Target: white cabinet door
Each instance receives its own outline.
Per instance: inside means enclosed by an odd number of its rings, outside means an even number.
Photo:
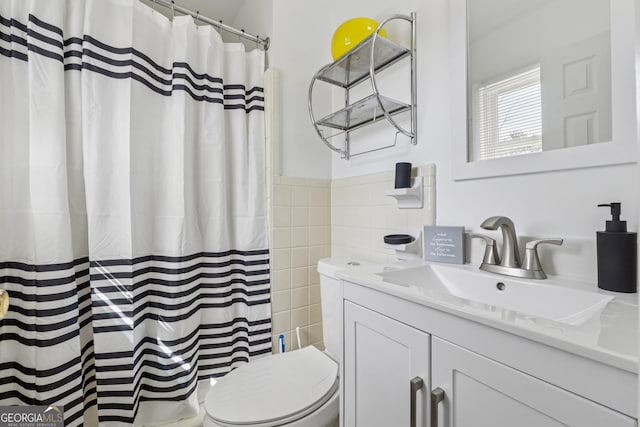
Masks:
[[[545,382],[443,340],[432,337],[432,387],[444,389],[445,395],[444,401],[438,407],[439,422],[437,427],[457,427],[480,426],[503,427],[549,427],[553,426],[602,427],[637,426],[636,421],[615,411]]]
[[[429,379],[429,335],[407,325],[352,303],[344,301],[344,330],[343,421],[345,427],[409,427],[412,408],[415,414],[415,426],[427,427]],[[411,395],[411,379],[423,380],[423,385],[415,393],[415,401]],[[412,399],[415,403],[415,408],[410,407]]]

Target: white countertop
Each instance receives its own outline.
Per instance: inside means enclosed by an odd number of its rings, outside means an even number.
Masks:
[[[430,264],[424,261],[408,261],[392,264],[365,265],[338,272],[337,275],[344,280],[364,286],[425,306],[477,322],[625,370],[638,373],[638,301],[637,294],[626,294],[604,291],[597,288],[596,284],[564,279],[552,276],[545,280],[536,282],[597,293],[613,297],[601,311],[581,325],[571,325],[486,304],[480,304],[448,294],[434,292],[419,286],[391,283],[378,273],[386,270],[410,268]],[[508,281],[515,278],[484,272],[476,273],[489,275],[497,281]],[[447,266],[476,272],[478,265],[447,265]]]

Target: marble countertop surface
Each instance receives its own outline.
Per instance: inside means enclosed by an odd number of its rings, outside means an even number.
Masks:
[[[638,373],[638,295],[609,292],[598,289],[596,284],[550,276],[545,280],[531,280],[529,282],[562,287],[609,296],[611,300],[578,324],[569,324],[529,314],[457,297],[429,286],[426,279],[422,285],[415,285],[411,283],[394,283],[379,273],[401,269],[429,266],[430,263],[423,261],[407,261],[391,264],[365,264],[337,272],[337,276],[344,280],[368,287],[396,297],[480,323],[625,370]],[[487,274],[492,280],[508,282],[520,279],[479,271],[477,265],[467,264],[463,265],[433,264],[464,271],[480,277]]]

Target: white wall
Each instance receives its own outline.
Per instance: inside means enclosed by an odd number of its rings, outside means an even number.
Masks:
[[[278,0],[273,2],[273,18],[272,46],[269,52],[270,66],[279,70],[281,74],[281,173],[286,176],[290,176],[327,179],[331,178],[331,161],[330,152],[321,142],[310,123],[307,105],[307,93],[309,84],[314,73],[322,66],[331,62],[329,41],[333,31],[333,26],[329,22],[331,3],[319,1]],[[326,103],[331,101],[327,98],[319,101]]]
[[[504,24],[496,28],[488,29],[478,25],[477,35],[468,41],[472,46],[470,58],[471,79],[475,82],[486,82],[540,62],[542,57],[549,52],[550,48],[558,49],[571,46],[599,34],[609,32],[609,8],[607,0],[593,0],[587,3],[582,0],[564,0],[560,2],[545,2],[540,8],[507,20]],[[576,10],[580,10],[580,18],[568,22],[564,17],[572,15]],[[542,27],[541,22],[548,23]]]
[[[273,31],[273,0],[243,0],[234,20],[229,24],[233,27],[239,29],[245,29],[246,33],[264,38],[271,35]],[[257,48],[254,42],[242,39],[248,51]],[[235,41],[239,39],[225,32],[221,31],[224,39]]]
[[[366,16],[380,19],[391,13],[418,12],[418,146],[407,146],[406,141],[398,147],[374,154],[357,157],[347,162],[332,154],[332,177],[336,179],[393,169],[396,161],[409,161],[415,164],[435,163],[437,187],[437,223],[443,225],[463,225],[471,230],[480,231],[479,225],[487,216],[503,214],[512,218],[520,235],[535,236],[556,236],[568,238],[564,247],[543,250],[543,260],[552,272],[566,273],[595,280],[595,231],[603,229],[606,212],[595,206],[599,203],[619,200],[623,205],[623,217],[628,220],[630,230],[637,230],[639,204],[637,190],[638,166],[614,166],[456,182],[451,180],[451,127],[454,123],[450,114],[448,31],[448,0],[400,0],[390,3],[385,0],[362,0],[319,2],[305,2],[302,6],[291,0],[278,0],[274,6],[274,42],[281,40],[285,45],[274,47],[271,62],[283,70],[283,81],[283,175],[308,177],[326,177],[326,159],[329,152],[314,134],[306,116],[306,89],[312,74],[319,66],[330,61],[329,48],[333,29],[349,17]],[[292,24],[297,28],[300,22],[307,23],[308,31],[287,30]],[[473,245],[472,254],[474,262],[481,256],[481,247]]]

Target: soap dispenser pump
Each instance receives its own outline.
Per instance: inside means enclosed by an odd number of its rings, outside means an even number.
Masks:
[[[618,292],[631,293],[637,292],[637,232],[627,232],[627,222],[620,220],[621,208],[621,203],[612,202],[608,204],[599,204],[598,207],[610,207],[612,219],[606,221],[605,231],[597,231],[597,261],[598,287],[605,290]]]

